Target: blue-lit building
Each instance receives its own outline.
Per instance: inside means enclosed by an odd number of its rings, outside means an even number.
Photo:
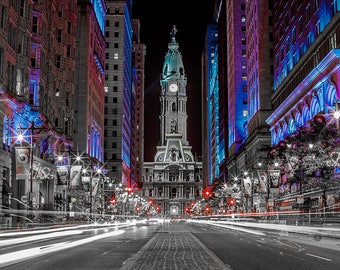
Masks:
[[[202,94],[207,97],[203,97],[204,103],[203,105],[204,111],[203,131],[205,134],[206,141],[204,149],[205,153],[204,154],[207,160],[204,167],[205,168],[206,186],[211,186],[214,180],[220,178],[220,161],[223,160],[224,150],[219,148],[220,142],[220,127],[219,122],[220,107],[219,94],[218,71],[218,35],[217,24],[210,24],[207,29],[205,50],[206,58],[207,79],[206,92]]]
[[[274,64],[274,93],[272,97],[273,111],[266,121],[270,127],[272,145],[285,144],[286,139],[296,132],[301,127],[308,129],[317,117],[323,117],[328,124],[334,124],[335,118],[333,117],[337,102],[340,98],[339,85],[340,72],[339,68],[340,56],[339,44],[340,0],[319,0],[315,1],[292,1],[288,4],[284,1],[275,1],[273,12]],[[323,190],[319,188],[311,191],[305,196],[311,211],[319,211],[324,205],[335,205],[339,200],[338,191],[330,189]],[[280,179],[279,194],[285,194],[285,202],[294,201],[296,195],[303,191],[302,180],[295,179],[284,173]],[[291,204],[285,208],[291,209]]]
[[[111,175],[124,184],[129,186],[133,185],[131,177],[131,151],[133,135],[133,112],[132,108],[133,102],[133,94],[132,89],[133,83],[132,52],[132,47],[133,35],[131,18],[132,4],[132,0],[106,0],[108,9],[106,20],[106,29],[105,34],[106,38],[105,65],[105,117],[104,121],[105,129],[105,140],[104,144],[105,148],[104,155],[106,166]]]

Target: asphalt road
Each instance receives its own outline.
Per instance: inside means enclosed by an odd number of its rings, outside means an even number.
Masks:
[[[252,229],[239,230],[231,228],[214,227],[192,223],[173,222],[169,224],[147,226],[143,225],[127,227],[77,230],[61,236],[48,233],[39,234],[40,238],[33,240],[31,234],[5,236],[0,233],[0,263],[1,269],[17,270],[24,269],[40,269],[49,270],[60,269],[67,270],[108,269],[159,270],[163,269],[168,270],[174,269],[183,270],[188,269],[192,270],[225,269],[242,270],[251,269],[272,270],[297,269],[302,270],[325,269],[329,270],[338,269],[340,262],[340,240],[327,238],[316,239],[311,236],[295,234],[283,235]],[[6,242],[17,238],[18,242]]]

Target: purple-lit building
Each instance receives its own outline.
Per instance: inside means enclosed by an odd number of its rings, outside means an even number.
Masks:
[[[11,209],[26,210],[25,202],[39,210],[62,210],[64,199],[65,185],[58,186],[55,158],[59,151],[72,147],[73,121],[73,112],[75,57],[75,41],[76,4],[68,1],[61,1],[50,3],[23,1],[2,1],[0,5],[1,14],[0,22],[1,39],[0,46],[0,76],[1,112],[0,117],[2,140],[3,147],[0,153],[2,174],[1,185],[1,205],[9,205]],[[12,217],[5,215],[6,220],[2,220],[1,224],[14,225],[18,216]],[[19,141],[19,134],[23,134],[23,139]]]
[[[106,11],[106,4],[104,0],[83,0],[77,2],[77,38],[75,79],[74,112],[74,150],[82,152],[99,161],[104,163],[104,98],[105,94],[104,90],[105,76],[105,50],[106,46],[105,35]]]
[[[274,111],[267,121],[271,128],[272,145],[276,145],[287,135],[293,133],[297,127],[304,125],[316,114],[322,111],[327,114],[331,114],[335,107],[335,101],[339,99],[338,86],[338,74],[337,67],[339,59],[339,38],[337,34],[339,30],[339,2],[331,0],[317,1],[293,1],[288,5],[283,1],[279,1],[275,4],[274,23],[274,37],[275,41],[274,50],[274,94],[272,98]],[[285,14],[285,19],[281,18]]]
[[[339,84],[339,78],[340,72],[339,68],[340,54],[339,46],[340,14],[340,1],[328,0],[317,0],[315,1],[276,1],[274,8],[273,32],[274,36],[274,93],[272,97],[273,113],[268,117],[267,122],[270,126],[271,138],[272,145],[277,145],[300,127],[307,127],[316,114],[323,114],[328,122],[334,121],[333,114],[336,102],[340,99]],[[299,192],[299,184],[287,182],[282,178],[280,192],[293,193]],[[318,206],[323,199],[320,191],[319,193],[309,195],[313,201],[312,206]],[[325,199],[330,201],[334,199],[334,194],[328,193]]]

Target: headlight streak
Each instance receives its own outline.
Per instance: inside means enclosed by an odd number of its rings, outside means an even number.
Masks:
[[[70,230],[72,231],[60,232],[55,232],[47,234],[43,234],[35,236],[31,236],[11,239],[1,240],[0,241],[0,246],[3,246],[15,244],[26,242],[39,240],[51,238],[55,238],[64,236],[73,235],[78,235],[83,233],[85,231],[83,230]]]
[[[34,257],[40,256],[62,250],[89,243],[103,238],[124,234],[125,230],[117,230],[112,232],[111,232],[86,238],[86,239],[79,240],[71,242],[65,242],[49,245],[17,251],[0,255],[0,266],[4,266],[8,265],[28,259]]]

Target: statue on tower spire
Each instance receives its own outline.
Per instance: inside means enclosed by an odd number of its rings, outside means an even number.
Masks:
[[[177,30],[175,25],[173,25],[173,27],[170,33],[171,36],[174,40],[176,33],[179,31]]]

